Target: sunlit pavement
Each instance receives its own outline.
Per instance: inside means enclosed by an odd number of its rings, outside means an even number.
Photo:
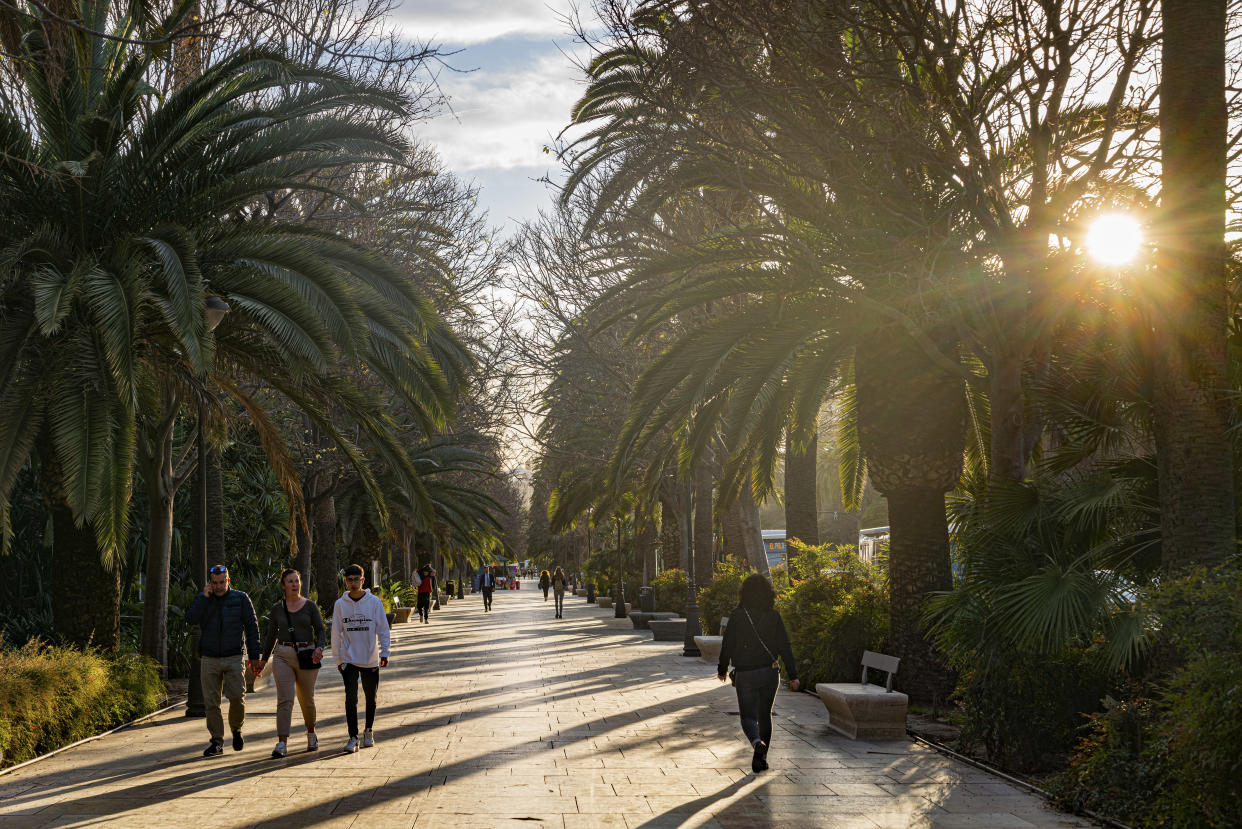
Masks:
[[[1040,799],[981,772],[908,742],[852,742],[830,732],[818,698],[781,691],[769,771],[758,776],[749,773],[750,751],[738,727],[733,690],[716,682],[713,665],[681,656],[680,644],[660,643],[579,597],[567,596],[564,620],[554,620],[553,604],[528,582],[519,591],[497,591],[493,613],[484,613],[479,595],[448,603],[427,625],[412,623],[395,627],[392,665],[382,674],[375,748],[341,754],[346,738],[340,677],[327,658],[318,685],[320,751],[307,754],[298,709],[286,760],[268,759],[274,743],[274,688],[247,697],[246,749],[210,759],[199,756],[208,739],[203,719],[186,719],[182,708],[0,778],[0,827],[98,826],[171,827],[263,826],[385,829],[403,827],[836,827],[1017,827],[1090,826],[1084,821],[1048,810]]]

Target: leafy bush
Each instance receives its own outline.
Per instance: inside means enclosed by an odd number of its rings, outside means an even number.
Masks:
[[[746,568],[732,563],[717,563],[713,580],[699,591],[698,600],[702,629],[705,635],[718,635],[721,618],[729,615],[737,605],[740,585],[749,573]]]
[[[165,689],[154,661],[135,654],[111,654],[92,649],[85,651],[65,646],[46,646],[34,639],[18,649],[0,650],[0,750],[3,754],[2,766],[16,764],[101,732],[155,710],[165,698]]]
[[[1134,826],[1238,826],[1237,794],[1242,776],[1242,763],[1236,747],[1242,742],[1242,635],[1242,571],[1235,562],[1212,572],[1202,570],[1163,585],[1153,597],[1152,610],[1161,623],[1161,663],[1144,684],[1127,689],[1122,702],[1111,701],[1105,712],[1091,717],[1090,727],[1067,771],[1057,780],[1057,795],[1068,804],[1088,807]]]
[[[856,681],[863,649],[882,650],[888,631],[888,600],[886,584],[880,572],[860,561],[852,546],[825,547],[799,547],[792,563],[793,586],[785,589],[778,598],[778,606],[787,627],[803,684],[810,689],[818,682]]]
[[[655,598],[655,607],[658,612],[675,612],[680,615],[684,612],[688,588],[688,578],[685,571],[675,568],[671,568],[663,571],[652,580],[650,586],[654,588]]]

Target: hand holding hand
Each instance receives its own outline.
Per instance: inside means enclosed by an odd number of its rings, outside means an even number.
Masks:
[[[313,663],[318,664],[322,661],[323,655],[323,649],[317,647],[314,651],[312,655],[312,659]]]
[[[260,675],[266,664],[266,660],[255,660],[253,659],[249,661],[249,666],[252,672],[256,677]]]
[[[345,665],[346,664],[342,663],[337,665],[338,672],[342,674],[343,674],[345,669]]]
[[[797,679],[792,679],[789,686],[791,691],[796,692],[800,690],[800,681]]]
[[[725,682],[727,678],[727,674],[719,674],[718,673],[717,678],[721,683]]]
[[[384,668],[388,667],[389,661],[388,657],[381,657],[380,664],[380,668]]]

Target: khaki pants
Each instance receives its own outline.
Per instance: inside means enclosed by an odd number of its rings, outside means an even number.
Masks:
[[[245,712],[244,698],[245,692],[244,672],[245,668],[243,655],[226,657],[202,656],[200,662],[200,676],[208,729],[212,739],[223,744],[223,720],[221,710],[222,695],[229,700],[229,724],[232,731],[242,730]]]
[[[272,653],[272,667],[277,693],[277,735],[282,740],[290,735],[293,704],[295,695],[300,707],[307,731],[314,731],[316,723],[316,709],[314,699],[314,689],[320,671],[299,669],[296,648],[286,645],[276,645]]]

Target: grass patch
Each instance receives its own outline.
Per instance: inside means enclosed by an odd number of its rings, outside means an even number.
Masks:
[[[18,764],[114,727],[156,710],[167,696],[155,662],[136,654],[107,653],[94,649],[82,650],[65,646],[52,646],[33,640],[18,648],[0,651],[0,768]]]

